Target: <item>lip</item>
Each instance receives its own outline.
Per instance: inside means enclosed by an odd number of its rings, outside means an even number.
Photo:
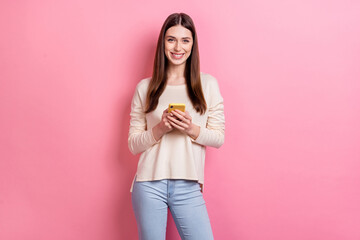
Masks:
[[[182,55],[179,57],[175,56],[174,54],[178,54],[176,53],[171,52],[171,56],[175,59],[180,59],[186,54],[184,53],[179,53]]]

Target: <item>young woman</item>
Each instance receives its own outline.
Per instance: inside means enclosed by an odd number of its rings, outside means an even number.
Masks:
[[[205,147],[209,146],[218,148],[223,144],[225,124],[223,106],[223,99],[220,93],[217,81],[213,76],[200,72],[198,45],[197,36],[192,19],[186,13],[175,13],[168,16],[163,25],[158,40],[152,77],[141,80],[136,87],[131,106],[131,116],[128,141],[130,151],[134,154],[141,153],[136,174],[131,187],[133,208],[137,222],[139,239],[158,240],[165,239],[168,208],[169,208],[182,239],[191,240],[204,240],[213,239],[211,226],[202,192],[204,181]],[[185,103],[186,111],[175,110],[168,113],[168,107],[170,103]]]

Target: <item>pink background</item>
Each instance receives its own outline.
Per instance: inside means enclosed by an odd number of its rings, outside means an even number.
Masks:
[[[226,131],[225,143],[219,150],[208,148],[204,195],[216,239],[273,240],[360,240],[360,25],[360,2],[347,0],[247,1],[114,1],[106,0],[20,1],[2,0],[0,6],[0,240],[98,240],[137,239],[136,224],[131,205],[130,184],[136,170],[138,156],[131,156],[127,146],[127,138],[131,97],[138,81],[151,75],[152,65],[158,34],[165,17],[174,12],[184,12],[192,16],[198,31],[202,71],[217,77],[225,103]],[[179,239],[174,223],[169,219],[168,239]]]

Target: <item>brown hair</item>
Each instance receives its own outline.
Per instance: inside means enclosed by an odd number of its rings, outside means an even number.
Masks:
[[[152,111],[157,107],[159,98],[165,89],[167,81],[166,73],[168,64],[168,60],[164,52],[164,40],[166,31],[173,26],[180,25],[186,28],[192,32],[193,42],[192,50],[190,55],[186,61],[185,74],[188,95],[196,111],[201,114],[205,113],[207,107],[202,88],[200,78],[200,63],[198,45],[197,36],[194,23],[190,17],[184,13],[173,13],[167,17],[161,29],[158,39],[153,68],[153,74],[147,92],[145,113],[148,113]]]

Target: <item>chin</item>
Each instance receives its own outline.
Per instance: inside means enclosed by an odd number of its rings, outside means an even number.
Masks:
[[[176,62],[178,61],[169,61],[174,65],[180,65],[186,62],[187,61]]]

